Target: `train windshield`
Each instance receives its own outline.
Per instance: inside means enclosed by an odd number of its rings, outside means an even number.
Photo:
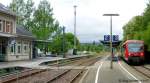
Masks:
[[[143,44],[137,43],[130,43],[129,42],[128,47],[129,52],[140,52],[144,50],[143,48]]]

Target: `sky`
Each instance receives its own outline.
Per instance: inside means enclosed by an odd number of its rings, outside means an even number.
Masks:
[[[110,17],[104,16],[103,15],[103,14],[110,13],[116,13],[120,15],[118,16],[113,17],[113,24],[112,26],[114,35],[119,35],[119,37],[120,41],[123,37],[123,32],[122,27],[133,17],[137,15],[141,15],[146,7],[146,2],[147,4],[148,0],[48,0],[53,8],[54,18],[58,20],[61,26],[65,26],[66,28],[66,32],[74,32],[74,10],[73,6],[76,5],[77,5],[77,9],[76,10],[77,14],[76,21],[76,29],[78,39],[79,37],[80,42],[89,42],[103,40],[104,35],[108,35],[110,32]],[[7,6],[8,5],[10,4],[12,0],[0,0],[0,4],[1,3]],[[37,7],[40,1],[41,0],[32,0],[35,2],[35,6]]]

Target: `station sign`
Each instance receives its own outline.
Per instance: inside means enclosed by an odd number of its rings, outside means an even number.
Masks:
[[[104,41],[110,41],[110,35],[104,35]]]
[[[112,35],[112,41],[116,41],[114,42],[119,41],[119,35]],[[108,42],[109,40],[110,42],[110,35],[104,35],[104,41]]]
[[[119,35],[113,35],[112,39],[113,37],[113,41],[119,41]]]

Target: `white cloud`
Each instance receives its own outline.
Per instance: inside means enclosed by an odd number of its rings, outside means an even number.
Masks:
[[[53,8],[54,16],[61,24],[62,25],[66,26],[67,30],[67,32],[73,32],[73,21],[74,17],[73,12],[74,12],[73,7],[74,4],[77,4],[77,35],[81,42],[82,41],[90,41],[103,39],[103,35],[108,34],[109,34],[109,17],[107,17],[101,16],[105,13],[117,13],[121,15],[118,17],[113,17],[113,34],[119,34],[122,39],[122,26],[128,22],[132,17],[137,15],[141,15],[144,10],[144,9],[146,6],[146,1],[148,0],[49,0],[49,3],[50,1]],[[0,0],[0,2],[4,4],[4,5],[8,5],[11,1],[12,0]],[[32,0],[35,1],[35,5],[37,6],[40,0]]]

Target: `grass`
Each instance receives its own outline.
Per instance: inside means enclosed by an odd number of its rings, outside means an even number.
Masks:
[[[23,70],[23,68],[19,67],[9,67],[11,68],[6,68],[0,69],[0,76],[8,75],[9,74]]]

